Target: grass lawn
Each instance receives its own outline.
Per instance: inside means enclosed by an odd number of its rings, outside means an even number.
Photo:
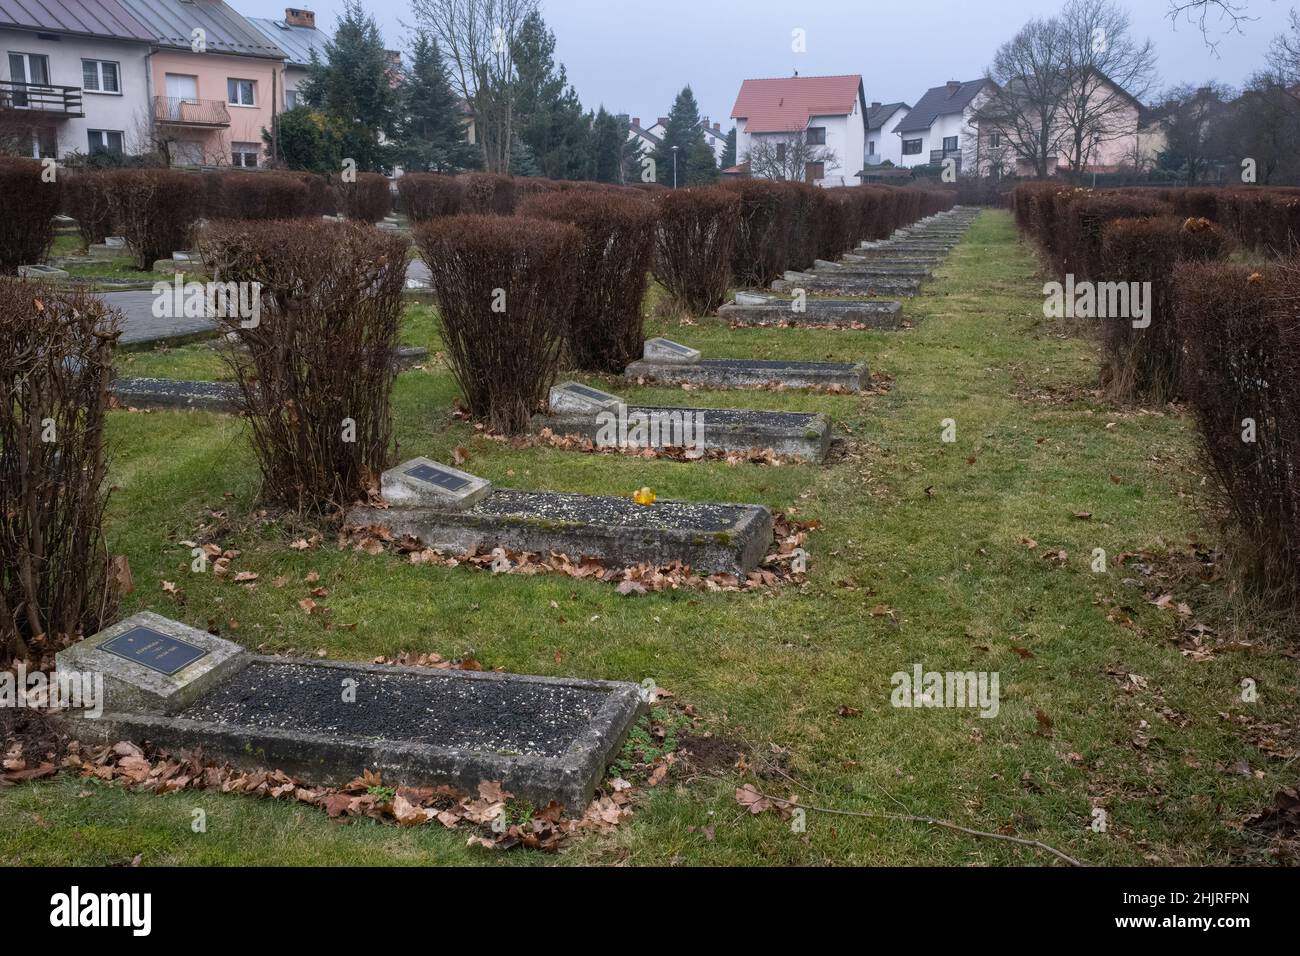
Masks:
[[[848,441],[846,453],[828,467],[681,463],[500,446],[447,416],[458,390],[439,361],[401,376],[395,395],[402,455],[446,460],[461,445],[469,470],[508,487],[625,495],[648,484],[663,498],[757,502],[826,524],[811,536],[808,584],[771,592],[619,596],[610,586],[558,577],[501,577],[325,548],[300,554],[286,547],[303,529],[257,519],[258,474],[240,423],[206,413],[113,413],[110,550],[129,555],[137,587],[125,612],[147,608],[267,650],[357,659],[424,651],[524,673],[656,682],[699,713],[712,733],[750,747],[752,772],[676,773],[643,795],[635,816],[612,833],[583,837],[558,856],[466,848],[464,834],[432,826],[412,830],[366,822],[341,827],[310,807],[203,792],[156,797],[70,777],[0,790],[0,860],[12,864],[194,864],[1037,864],[1053,859],[1032,849],[909,823],[810,813],[802,834],[771,814],[749,817],[733,796],[743,782],[823,808],[930,816],[1048,843],[1090,865],[1266,863],[1268,845],[1235,825],[1296,779],[1296,767],[1261,750],[1267,738],[1295,741],[1297,660],[1283,656],[1281,637],[1233,605],[1225,579],[1204,583],[1191,573],[1193,542],[1205,551],[1223,542],[1200,503],[1206,478],[1195,456],[1193,424],[1175,411],[1108,408],[1093,392],[1099,361],[1094,346],[1042,319],[1038,266],[1004,211],[986,211],[921,296],[903,305],[913,329],[891,332],[730,329],[714,318],[683,326],[651,319],[649,332],[684,341],[712,356],[863,360],[896,381],[888,394],[861,396],[629,387],[610,379],[588,379],[638,401],[828,411]],[[1002,695],[999,715],[985,720],[972,710],[891,708],[891,676],[919,664],[932,671],[997,671]],[[336,629],[298,610],[311,585],[246,587],[189,571],[189,549],[178,542],[217,531],[224,546],[243,551],[234,567],[271,577],[319,572]],[[210,347],[124,355],[125,374],[215,377],[219,369]],[[1179,650],[1193,622],[1240,643],[1201,661]],[[435,317],[428,309],[412,309],[405,340],[439,350]],[[190,832],[192,808],[207,810],[207,834]],[[1150,603],[1168,589],[1189,613]],[[1108,552],[1106,573],[1090,570],[1094,548]],[[1257,682],[1258,701],[1242,702],[1242,678]],[[941,442],[943,420],[956,421],[956,443]],[[1106,810],[1106,832],[1092,831],[1094,806]]]

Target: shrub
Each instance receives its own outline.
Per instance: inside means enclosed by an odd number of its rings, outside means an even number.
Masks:
[[[1241,531],[1243,563],[1260,590],[1281,591],[1292,603],[1300,597],[1300,318],[1300,277],[1293,266],[1268,266],[1257,270],[1237,264],[1180,265],[1175,275],[1177,317],[1185,344],[1186,386],[1189,401],[1199,424],[1204,454],[1216,476],[1225,505]]]
[[[389,180],[381,174],[368,172],[358,172],[352,182],[338,182],[335,186],[335,194],[339,210],[345,218],[366,223],[375,223],[385,218],[392,209],[392,195]]]
[[[471,413],[492,429],[511,435],[525,430],[532,415],[542,407],[554,378],[579,279],[574,265],[582,245],[582,235],[571,225],[526,218],[462,215],[417,227],[416,241],[431,272],[453,371]]]
[[[312,200],[307,183],[301,178],[288,174],[273,172],[225,172],[211,175],[218,185],[216,190],[220,198],[218,206],[209,208],[208,218],[251,220],[289,219],[312,216]]]
[[[112,221],[125,239],[138,270],[149,270],[156,259],[171,257],[172,252],[189,247],[191,228],[203,209],[205,187],[201,177],[189,173],[158,169],[124,169],[99,174],[105,177]]]
[[[106,178],[96,172],[84,171],[69,176],[64,184],[64,213],[76,220],[83,250],[88,251],[91,245],[102,243],[112,230],[111,210]]]
[[[793,270],[800,271],[811,268],[817,256],[817,231],[816,214],[817,188],[803,183],[786,183],[783,187],[791,193],[792,213],[790,240],[788,251],[788,267]]]
[[[1222,257],[1229,241],[1225,231],[1207,220],[1165,216],[1148,219],[1121,219],[1108,223],[1103,230],[1100,277],[1111,282],[1151,284],[1146,328],[1135,328],[1131,320],[1115,317],[1103,319],[1102,338],[1105,361],[1103,376],[1114,396],[1122,400],[1145,400],[1161,403],[1178,398],[1181,380],[1183,346],[1173,310],[1175,264],[1189,261],[1206,262]]]
[[[655,275],[668,292],[674,305],[695,315],[709,314],[726,301],[729,287],[731,255],[739,223],[740,199],[735,193],[721,187],[704,187],[675,190],[658,199],[659,219],[656,231]]]
[[[738,226],[731,259],[731,273],[736,283],[741,286],[764,287],[784,274],[787,267],[796,201],[793,192],[782,184],[764,179],[743,179],[722,184],[723,188],[735,193],[740,199]]]
[[[1100,268],[1102,230],[1106,223],[1123,218],[1140,218],[1168,214],[1170,206],[1155,199],[1130,193],[1110,192],[1093,193],[1083,192],[1071,201],[1067,209],[1065,219],[1061,226],[1064,234],[1057,249],[1060,274],[1073,273],[1079,281],[1095,278]]]
[[[19,265],[40,264],[45,258],[54,239],[53,217],[61,211],[62,178],[47,182],[42,181],[43,165],[35,160],[19,160],[0,157],[0,196],[4,197],[5,212],[0,217],[0,275],[15,274]]]
[[[105,424],[113,351],[118,334],[117,317],[98,297],[41,283],[0,279],[0,661],[37,656],[99,629],[113,611],[102,525],[108,495]]]
[[[629,362],[641,357],[644,341],[642,308],[654,246],[655,206],[638,196],[624,196],[598,190],[570,190],[536,194],[522,205],[521,214],[527,217],[564,222],[577,227],[584,239],[575,259],[579,287],[566,332],[569,358],[577,368],[598,372],[621,373]]]
[[[460,178],[464,186],[464,212],[468,214],[483,215],[493,214],[507,216],[512,215],[516,207],[516,200],[514,182],[509,176],[485,172],[464,173]]]
[[[360,223],[291,220],[249,223],[219,222],[205,230],[199,246],[214,280],[225,283],[260,283],[260,316],[256,324],[238,315],[218,316],[219,323],[245,347],[224,353],[240,389],[239,409],[248,419],[267,498],[295,510],[319,513],[365,498],[390,460],[394,446],[390,402],[405,283],[407,239]]]
[[[414,223],[427,221],[434,218],[459,214],[464,204],[464,184],[455,177],[429,173],[407,173],[397,180],[398,191],[408,218]]]

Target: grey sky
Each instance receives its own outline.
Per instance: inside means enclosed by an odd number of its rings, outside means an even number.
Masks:
[[[557,54],[585,105],[652,119],[667,112],[677,91],[690,82],[705,114],[729,127],[729,115],[742,79],[756,77],[857,73],[863,76],[868,100],[915,102],[926,89],[951,79],[968,80],[982,75],[995,50],[1028,19],[1057,12],[1064,0],[804,0],[542,0],[544,18],[557,37]],[[1168,0],[1120,0],[1130,13],[1136,33],[1155,42],[1162,86],[1216,80],[1237,86],[1262,65],[1272,36],[1284,30],[1293,0],[1247,0],[1253,20],[1234,33],[1211,20],[1212,38],[1218,42],[1218,57],[1207,49],[1196,26],[1167,19]],[[391,48],[406,49],[411,32],[402,26],[413,21],[409,0],[362,0],[376,18]],[[282,16],[283,0],[227,0],[245,15]],[[331,29],[344,0],[296,1],[317,11],[318,25]],[[807,32],[807,53],[791,53],[791,32],[798,27]]]

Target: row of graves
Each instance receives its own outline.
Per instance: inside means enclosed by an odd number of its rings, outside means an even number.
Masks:
[[[199,749],[241,768],[274,767],[322,786],[341,785],[370,770],[389,784],[410,787],[452,787],[471,793],[486,780],[521,799],[582,815],[632,725],[645,713],[654,696],[638,684],[260,656],[232,642],[148,612],[136,615],[58,654],[60,672],[103,674],[105,707],[98,719],[72,718],[79,740],[146,741],[170,751]],[[611,567],[686,565],[695,573],[745,575],[759,567],[773,544],[774,516],[759,504],[661,501],[501,488],[477,475],[419,456],[382,475],[381,502],[355,506],[346,518],[350,526],[374,529],[450,554],[560,553]],[[737,325],[897,327],[899,295],[910,295],[961,238],[976,212],[958,207],[805,273],[789,274],[764,293],[742,293],[720,313]],[[827,415],[774,411],[630,405],[615,395],[575,381],[552,387],[548,411],[532,420],[535,432],[580,436],[594,443],[641,447],[664,441],[691,447],[694,460],[707,461],[713,451],[769,449],[790,457],[820,463],[831,445],[832,423]],[[829,387],[853,393],[871,383],[866,363],[755,361],[733,357],[706,357],[688,344],[652,338],[626,377],[720,389],[776,383],[792,388]],[[227,384],[118,380],[113,388],[124,405],[226,410],[234,404]]]

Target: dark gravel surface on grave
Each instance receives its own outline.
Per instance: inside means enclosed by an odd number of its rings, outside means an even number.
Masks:
[[[699,531],[705,533],[732,530],[740,518],[750,513],[748,509],[721,504],[668,501],[646,506],[637,504],[629,498],[578,495],[549,492],[533,492],[498,490],[467,513],[488,516],[514,516],[641,529]]]
[[[558,685],[496,679],[475,679],[430,669],[428,674],[382,673],[289,663],[252,663],[178,716],[185,719],[264,729],[277,729],[376,740],[402,741],[504,755],[562,756],[591,721],[607,698],[607,693]],[[355,703],[343,702],[342,683],[347,677],[357,680]]]
[[[173,396],[180,399],[194,397],[234,401],[239,395],[239,387],[233,383],[176,380],[152,378],[127,378],[114,380],[112,387],[115,394],[123,397],[142,394],[153,396]]]
[[[684,366],[686,368],[701,366],[721,368],[753,369],[769,369],[776,370],[785,369],[796,370],[800,369],[819,370],[833,368],[846,368],[850,366],[845,363],[830,363],[799,361],[726,359],[711,359]]]
[[[818,421],[818,415],[805,413],[734,409],[671,407],[628,405],[627,410],[629,415],[636,413],[658,413],[662,415],[686,412],[700,412],[704,417],[705,427],[753,426],[796,430],[803,430],[815,426]]]

